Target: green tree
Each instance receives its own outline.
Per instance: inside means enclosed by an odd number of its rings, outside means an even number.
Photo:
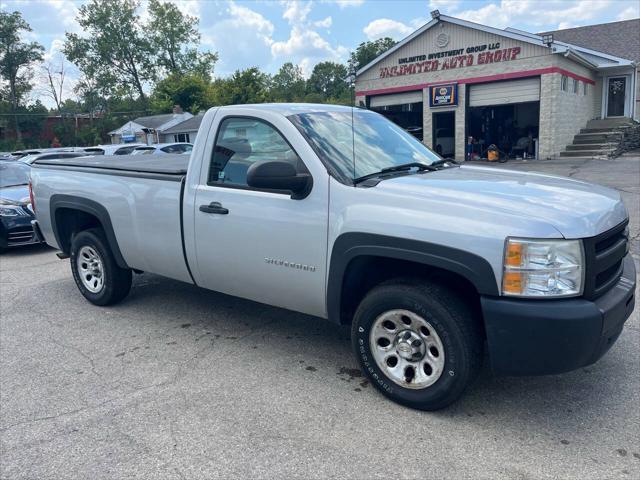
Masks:
[[[351,55],[351,61],[353,62],[356,69],[363,67],[369,63],[374,59],[391,48],[396,44],[396,41],[389,37],[385,37],[377,40],[362,42]]]
[[[252,67],[244,70],[236,70],[229,78],[223,79],[217,79],[213,84],[213,93],[212,97],[214,104],[219,105],[262,103],[268,101],[270,79],[269,75],[262,72],[256,67]]]
[[[23,32],[29,32],[33,30],[19,12],[8,13],[0,11],[0,87],[3,91],[2,97],[8,99],[13,120],[16,137],[20,143],[22,135],[21,123],[17,115],[20,106],[25,94],[29,92],[32,87],[31,82],[33,75],[31,67],[34,63],[42,60],[44,47],[36,42],[25,42],[20,39]]]
[[[290,62],[286,62],[273,77],[271,83],[271,100],[278,102],[291,102],[303,100],[305,95],[306,82],[304,78],[300,67]]]
[[[212,86],[208,80],[197,74],[192,73],[184,75],[176,74],[171,74],[156,84],[151,97],[153,109],[160,112],[170,111],[174,105],[179,105],[187,111],[195,113],[208,108],[212,105]]]
[[[324,102],[330,99],[341,99],[348,95],[348,86],[346,79],[348,74],[347,69],[344,65],[334,62],[327,61],[316,64],[307,82],[307,90],[308,94],[320,94]]]
[[[63,51],[67,58],[78,66],[83,74],[97,83],[101,89],[110,93],[137,94],[146,104],[145,86],[157,77],[157,71],[154,60],[155,54],[143,30],[137,10],[139,6],[139,0],[93,0],[81,6],[76,19],[85,32],[83,36],[73,33],[66,33],[66,39]]]
[[[218,58],[217,53],[203,52],[198,52],[197,47],[200,42],[200,34],[198,30],[198,19],[182,13],[178,7],[173,3],[156,0],[150,0],[148,8],[150,18],[145,29],[148,33],[148,40],[156,56],[156,63],[162,70],[171,74],[178,74],[197,73],[209,79],[213,71],[214,65]]]

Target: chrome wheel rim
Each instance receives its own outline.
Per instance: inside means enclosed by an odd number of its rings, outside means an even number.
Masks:
[[[89,246],[84,246],[78,251],[77,262],[77,267],[78,273],[84,287],[92,293],[97,293],[101,291],[104,285],[104,267],[101,258],[94,248]]]
[[[411,311],[398,309],[385,312],[376,318],[370,333],[370,348],[377,365],[388,378],[400,386],[411,389],[422,389],[433,385],[440,377],[444,369],[445,359],[445,353],[441,339],[431,324],[419,315]]]

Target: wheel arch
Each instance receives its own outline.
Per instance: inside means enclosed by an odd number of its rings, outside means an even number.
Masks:
[[[119,248],[111,220],[107,209],[97,202],[85,198],[70,195],[56,194],[51,197],[50,202],[51,225],[56,241],[63,253],[70,254],[72,236],[79,232],[90,228],[99,227],[103,230],[117,265],[122,268],[129,268]]]
[[[398,277],[436,278],[465,296],[471,297],[479,309],[479,295],[499,296],[497,284],[493,270],[488,261],[478,255],[454,248],[431,243],[382,235],[362,233],[345,233],[337,238],[332,249],[327,286],[327,310],[329,321],[340,324],[348,324],[357,305],[367,291],[388,279]]]

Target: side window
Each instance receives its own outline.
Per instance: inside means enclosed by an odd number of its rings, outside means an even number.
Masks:
[[[130,146],[126,147],[122,147],[115,151],[114,155],[126,155],[131,154],[135,147],[136,146]]]
[[[267,123],[258,119],[248,118],[231,118],[224,119],[220,125],[213,151],[208,178],[208,185],[222,185],[247,186],[246,179],[248,168],[254,163],[260,161],[283,161],[292,163],[299,173],[306,173],[307,171],[303,163],[279,132]]]
[[[181,153],[180,150],[180,146],[178,145],[171,145],[161,148],[162,151],[169,154],[176,153]]]

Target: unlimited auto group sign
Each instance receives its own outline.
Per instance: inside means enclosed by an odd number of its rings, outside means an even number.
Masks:
[[[400,58],[396,66],[380,68],[380,78],[384,78],[429,72],[433,71],[454,69],[476,65],[482,65],[515,60],[521,52],[521,47],[515,47],[500,49],[500,42],[487,44],[464,48],[409,57]]]

